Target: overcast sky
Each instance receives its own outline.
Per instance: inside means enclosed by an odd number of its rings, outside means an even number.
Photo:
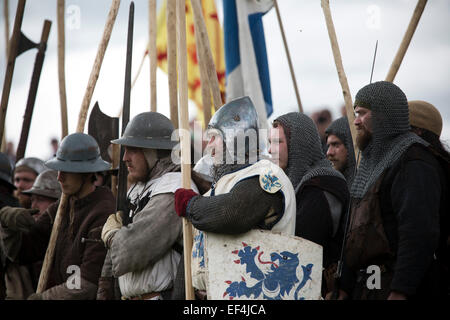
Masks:
[[[369,83],[375,42],[379,41],[373,81],[384,80],[413,13],[418,0],[351,0],[339,1],[329,0],[346,74],[353,99],[359,89]],[[344,102],[321,6],[319,0],[300,1],[296,0],[278,0],[304,110],[307,114],[324,107],[330,108],[335,119],[340,116],[340,108]],[[394,81],[405,93],[409,100],[424,100],[430,102],[440,110],[444,121],[442,139],[450,142],[450,36],[450,0],[433,0],[428,2],[400,69]],[[22,30],[31,40],[39,41],[44,18],[53,22],[36,100],[26,155],[48,158],[50,153],[50,138],[61,136],[60,112],[57,73],[57,39],[56,0],[27,0]],[[66,80],[68,107],[69,133],[75,132],[79,111],[111,2],[106,0],[66,0]],[[91,108],[97,100],[103,112],[111,116],[117,116],[122,104],[129,0],[122,0],[120,8],[91,103]],[[273,9],[263,18],[267,45],[274,110],[271,120],[280,115],[298,109],[275,11]],[[17,146],[32,73],[36,50],[31,50],[17,57],[6,121],[6,138]],[[133,64],[133,76],[139,66],[148,38],[148,1],[136,0]],[[132,92],[131,99],[131,117],[141,112],[149,111],[149,62],[146,58],[142,73]],[[167,78],[163,72],[158,71],[158,110],[169,117]],[[2,5],[0,20],[0,84],[2,88],[6,68],[4,7]],[[10,33],[12,33],[17,0],[9,0]],[[190,114],[194,117],[196,109],[191,105]],[[221,15],[221,0],[218,0],[219,17]]]

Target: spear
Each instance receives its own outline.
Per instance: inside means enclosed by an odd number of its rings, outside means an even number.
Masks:
[[[176,0],[167,0],[166,14],[167,34],[167,52],[168,74],[169,101],[170,107],[170,118],[175,128],[179,129],[178,112],[177,87],[177,47],[176,24],[177,20],[176,15]]]
[[[157,93],[156,88],[157,80],[156,82],[157,64],[157,51],[156,53],[157,28],[156,0],[149,0],[149,50],[150,72],[150,95],[151,93],[150,105],[151,111],[156,112],[157,110]]]

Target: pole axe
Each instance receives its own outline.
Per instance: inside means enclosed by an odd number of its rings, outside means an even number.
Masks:
[[[179,93],[179,108],[180,132],[181,159],[182,185],[183,188],[191,188],[190,155],[190,135],[185,133],[189,132],[188,99],[187,57],[186,36],[186,25],[185,0],[179,0],[176,7],[177,21],[178,66],[179,84],[180,88]],[[186,300],[195,300],[194,290],[192,285],[191,264],[191,254],[193,241],[192,226],[190,222],[185,218],[183,218],[183,238],[184,256],[185,280]]]
[[[417,4],[407,29],[396,55],[391,65],[385,80],[389,82],[393,82],[408,48],[410,43],[418,24],[425,7],[427,0],[419,0]]]
[[[150,110],[156,113],[157,109],[157,93],[156,89],[157,83],[157,52],[156,48],[157,38],[157,23],[156,4],[156,0],[149,0],[149,51],[150,73],[150,95],[151,93],[150,102]]]
[[[45,57],[45,52],[47,47],[47,43],[51,27],[51,21],[45,20],[42,31],[40,43],[36,46],[38,47],[38,51],[36,55],[34,67],[32,75],[30,87],[24,117],[21,134],[18,146],[16,153],[16,161],[17,161],[23,158],[25,154],[28,137],[35,103],[39,82],[42,69]]]
[[[122,119],[122,128],[121,133],[123,134],[129,121],[130,111],[131,80],[132,57],[133,41],[134,15],[134,2],[131,2],[129,9],[128,31],[127,38],[126,65],[125,70],[124,93]],[[118,188],[116,202],[116,211],[122,211],[122,220],[124,226],[128,225],[130,221],[126,200],[127,184],[127,178],[128,172],[124,161],[120,161],[118,177]],[[121,144],[120,149],[120,159],[123,159],[125,149]]]
[[[89,80],[85,95],[83,99],[77,126],[77,132],[83,132],[87,111],[100,70],[103,59],[117,14],[121,0],[113,0],[108,16],[103,35]],[[64,193],[62,193],[59,203],[58,209],[55,217],[49,242],[43,263],[36,292],[41,294],[46,288],[50,271],[53,261],[55,247],[61,225],[62,217],[65,213],[68,206],[68,196]]]

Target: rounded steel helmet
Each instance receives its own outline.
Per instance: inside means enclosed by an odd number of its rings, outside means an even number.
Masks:
[[[111,143],[133,147],[153,149],[161,149],[170,150],[178,144],[178,141],[172,141],[171,139],[174,127],[171,121],[165,116],[156,112],[145,112],[137,115],[129,122],[121,138],[120,139],[112,140]]]
[[[104,161],[101,157],[99,147],[97,141],[90,135],[82,133],[75,133],[67,136],[62,140],[55,157],[45,163],[48,168],[59,171],[75,173],[90,173],[109,170],[111,166],[109,162]]]
[[[42,172],[36,179],[31,189],[23,191],[21,193],[28,194],[33,194],[47,197],[57,199],[61,196],[61,187],[58,181],[57,182],[57,177],[58,173],[54,170],[49,169]]]
[[[24,167],[28,168],[35,172],[37,176],[38,175],[42,172],[47,169],[44,163],[41,159],[33,157],[26,157],[28,158],[23,158],[21,159],[16,163],[14,171],[17,172],[19,168]]]
[[[10,187],[14,189],[16,189],[17,188],[13,185],[12,178],[13,172],[12,168],[11,163],[8,156],[4,153],[0,152],[0,179],[4,182]]]

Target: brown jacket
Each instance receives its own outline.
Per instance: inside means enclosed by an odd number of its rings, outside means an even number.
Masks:
[[[100,240],[101,230],[109,215],[115,212],[115,200],[110,190],[104,187],[97,187],[95,191],[80,200],[70,201],[68,209],[64,214],[55,249],[55,255],[46,289],[42,295],[43,299],[95,299],[98,281],[106,254],[106,249],[101,241],[94,242],[90,241],[82,243],[82,238]],[[18,260],[22,263],[29,263],[42,260],[46,250],[59,203],[59,201],[47,208],[47,212],[39,218],[28,234],[23,234]],[[71,289],[66,286],[66,280],[74,279],[75,271],[79,266],[81,285],[80,289]]]

